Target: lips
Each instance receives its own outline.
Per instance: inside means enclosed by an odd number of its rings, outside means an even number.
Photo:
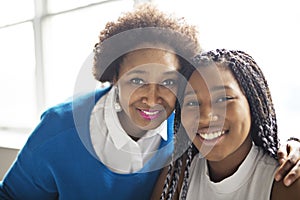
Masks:
[[[225,131],[223,130],[218,130],[220,131],[215,131],[207,133],[208,132],[203,133],[205,132],[200,133],[202,132],[197,133],[204,139],[207,140],[212,140],[217,138],[220,137],[220,136],[225,134]]]
[[[138,109],[138,111],[143,118],[147,120],[153,120],[159,117],[160,116],[161,110],[157,110],[143,109]]]
[[[214,127],[200,128],[196,131],[196,135],[201,142],[207,144],[215,143],[221,140],[225,135],[229,133],[229,129],[226,129],[222,126],[212,126]]]

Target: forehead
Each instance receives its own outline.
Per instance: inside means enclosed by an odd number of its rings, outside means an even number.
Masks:
[[[144,70],[156,72],[161,71],[178,71],[180,67],[179,61],[177,56],[174,54],[165,50],[161,49],[141,49],[130,53],[124,56],[123,60],[120,64],[120,73],[124,73],[134,69],[139,68],[139,70]]]
[[[209,90],[209,92],[211,92],[223,89],[223,90],[227,88],[232,88],[240,90],[239,86],[236,80],[230,70],[227,68],[215,66],[206,66],[204,67],[200,67],[195,70],[191,76],[189,80],[189,87],[185,90],[189,91],[194,90],[199,91],[201,90],[203,94],[203,92]]]

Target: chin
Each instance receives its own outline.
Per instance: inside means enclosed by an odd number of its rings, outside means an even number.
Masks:
[[[148,131],[148,130],[152,130],[155,129],[160,126],[163,122],[164,121],[150,121],[147,123],[137,123],[137,125],[138,125],[140,129]]]
[[[215,162],[216,162],[224,160],[224,157],[220,156],[207,156],[205,157],[208,161]]]
[[[207,155],[203,154],[208,161],[213,161],[215,162],[223,160],[226,158],[226,155],[222,154],[224,153],[208,152],[210,153],[205,154]]]

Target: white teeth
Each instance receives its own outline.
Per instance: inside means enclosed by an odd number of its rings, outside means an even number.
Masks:
[[[147,115],[155,115],[159,113],[159,111],[150,111],[140,110]]]
[[[216,138],[219,137],[225,133],[225,131],[215,131],[217,132],[205,133],[199,133],[199,135],[203,138],[207,140],[211,140]]]

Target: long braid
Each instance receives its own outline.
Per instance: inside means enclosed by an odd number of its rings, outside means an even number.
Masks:
[[[181,199],[184,200],[186,199],[188,187],[189,171],[193,157],[193,148],[196,148],[192,145],[188,148],[187,153],[186,166],[184,172],[184,176],[182,188],[181,193]]]
[[[268,127],[265,129],[267,133],[265,135],[270,138],[268,139],[271,141],[275,139],[276,142],[276,139],[279,143],[279,139],[277,138],[277,128],[276,117],[274,113],[275,113],[275,109],[274,109],[270,92],[268,88],[268,84],[264,76],[261,76],[262,81],[265,83],[261,84],[265,86],[264,90],[260,90],[260,95],[265,96],[264,100],[269,100],[265,102],[268,107],[268,109],[265,109],[266,113],[267,111],[269,115],[268,116],[270,121],[269,123],[270,127]],[[272,148],[272,151],[274,151],[274,154],[277,150],[277,146],[274,146],[277,145],[273,142],[270,143],[274,145]],[[260,68],[258,67],[254,68],[256,69],[258,74],[263,74]],[[253,59],[252,58],[252,62],[257,66],[257,65]],[[248,57],[249,57],[251,58],[252,57],[248,55]],[[274,134],[275,132],[276,134]]]
[[[166,195],[168,192],[169,184],[171,177],[174,163],[172,162],[171,162],[168,167],[168,170],[166,178],[164,182],[163,190],[161,196],[160,195],[160,200],[164,200],[166,196]]]
[[[160,197],[160,200],[171,199],[172,199],[172,195],[170,195],[170,191],[173,186],[171,186],[174,181],[174,173],[176,166],[176,160],[174,161],[175,156],[177,151],[177,139],[175,135],[174,138],[174,149],[175,147],[173,154],[172,159],[169,165],[168,166],[168,170],[166,178],[164,182],[163,190]],[[175,113],[174,126],[174,133],[175,133],[179,130],[180,124],[180,119],[178,119],[177,115],[180,115],[181,112],[180,111]],[[177,101],[175,107],[175,111],[179,105],[178,100]]]
[[[179,179],[182,166],[182,158],[180,158],[176,160],[175,163],[173,175],[171,181],[171,183],[169,187],[169,191],[167,195],[167,200],[172,200],[173,197],[176,191]]]
[[[180,134],[176,134],[180,132],[181,126],[181,119],[180,121],[181,113],[180,104],[179,102],[183,100],[180,100],[176,102],[175,110],[176,110],[174,122],[175,143],[174,152],[173,154],[174,164],[172,167],[172,170],[168,172],[170,176],[168,191],[166,194],[165,199],[170,200],[172,199],[176,191],[180,175],[182,168],[182,163],[183,157],[180,156],[182,154],[182,150],[185,149],[186,142],[189,139],[181,137],[184,135]],[[177,160],[178,155],[179,157]]]
[[[257,144],[261,142],[266,152],[268,152],[272,157],[276,158],[277,156],[278,145],[279,141],[277,135],[277,126],[275,113],[267,82],[263,75],[262,71],[259,68],[256,63],[249,59],[250,56],[242,52],[239,52],[239,56],[244,60],[246,55],[250,62],[249,68],[250,74],[254,75],[250,79],[254,86],[255,87],[250,87],[250,90],[254,88],[257,93],[257,98],[253,98],[253,96],[250,96],[252,98],[248,98],[248,101],[252,101],[249,105],[256,105],[253,107],[260,108],[258,113],[254,112],[256,118],[258,119],[259,123],[254,124],[253,127],[258,124],[258,131],[252,130],[255,128],[252,128],[251,135],[255,143]],[[245,85],[242,87],[247,87],[247,83],[242,83]],[[259,103],[261,105],[253,104],[255,103]],[[249,95],[246,94],[247,98]]]

